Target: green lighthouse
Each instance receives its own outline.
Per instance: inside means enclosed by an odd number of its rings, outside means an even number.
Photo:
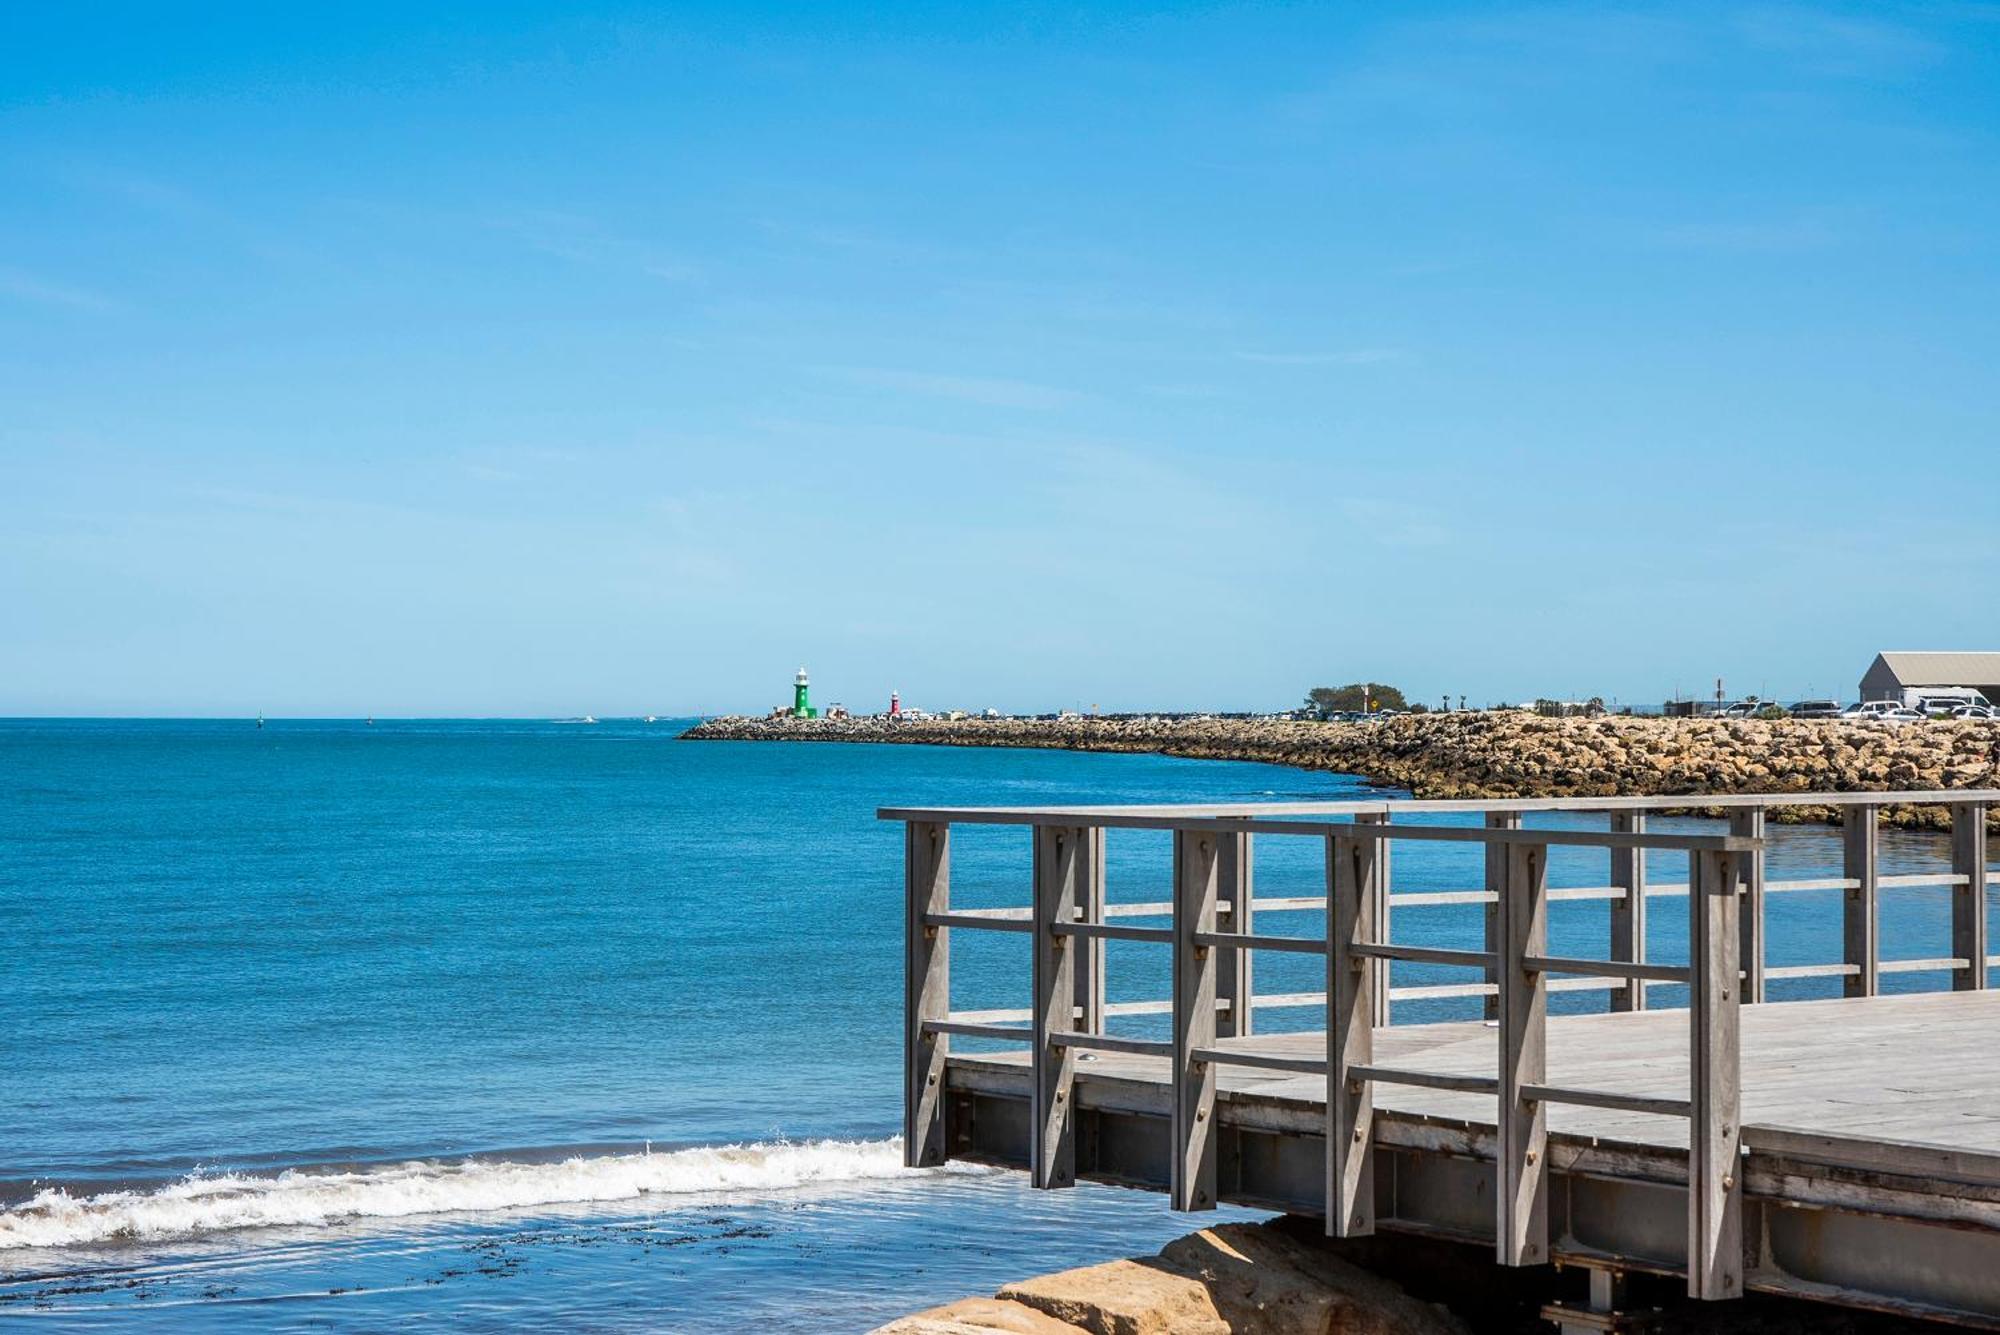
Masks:
[[[795,678],[795,695],[792,715],[796,718],[817,718],[817,711],[809,704],[809,681],[806,669],[802,665]]]

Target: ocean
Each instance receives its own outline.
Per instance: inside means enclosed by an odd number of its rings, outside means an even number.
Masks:
[[[680,742],[681,721],[13,721],[0,729],[0,1318],[35,1318],[37,1329],[374,1329],[418,1321],[470,1329],[859,1331],[896,1315],[1052,1268],[1148,1251],[1208,1220],[1170,1215],[1159,1197],[1098,1186],[1030,1193],[1019,1175],[961,1166],[915,1173],[900,1168],[901,837],[877,806],[1345,799],[1381,794],[1356,777],[1172,757],[900,746]],[[968,830],[954,849],[954,899],[963,906],[1026,902],[1027,833]],[[1025,943],[992,935],[954,947],[954,1003],[962,1008],[1026,1004]],[[1836,958],[1840,931],[1830,895],[1774,896],[1769,926],[1774,964]],[[1949,920],[1946,891],[1911,889],[1884,898],[1885,955],[1931,957]],[[1118,833],[1110,850],[1113,899],[1164,898],[1166,836]],[[1406,844],[1395,851],[1399,890],[1477,886],[1474,849]],[[1311,848],[1259,848],[1260,892],[1313,894],[1318,870]],[[1812,874],[1838,859],[1825,831],[1773,829],[1772,874]],[[1164,960],[1118,942],[1109,966],[1114,1000],[1165,995]],[[1398,919],[1398,940],[1473,945],[1476,915],[1429,910]],[[1565,953],[1602,952],[1603,905],[1560,904],[1552,930]],[[1936,865],[1941,838],[1885,834],[1885,869]],[[1311,989],[1311,959],[1258,961],[1260,991]],[[1670,899],[1653,908],[1654,956],[1672,961],[1682,930]],[[1556,884],[1602,884],[1603,871],[1577,852],[1553,863]],[[1398,1020],[1465,1015],[1463,1002],[1405,1006]],[[1312,1012],[1273,1012],[1266,1027],[1310,1026]],[[1823,980],[1795,980],[1774,995],[1825,995]],[[1936,987],[1938,978],[1900,973],[1884,986]],[[1561,1008],[1601,1008],[1602,997],[1568,993]],[[1414,965],[1397,982],[1445,981]]]

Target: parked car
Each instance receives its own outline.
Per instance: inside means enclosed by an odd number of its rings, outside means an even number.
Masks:
[[[1983,697],[1969,698],[1962,694],[1955,693],[1948,695],[1929,695],[1918,698],[1910,707],[1927,716],[1939,718],[1952,717],[1961,709],[1990,709]]]
[[[1790,715],[1797,718],[1809,718],[1820,719],[1840,717],[1842,710],[1837,701],[1828,699],[1799,700],[1788,707]]]
[[[1948,717],[1958,720],[1991,720],[2000,717],[2000,712],[1989,706],[1969,705],[1962,705],[1950,711]]]
[[[1897,702],[1885,699],[1852,703],[1842,711],[1840,717],[1844,720],[1850,721],[1875,719],[1905,708]]]
[[[1764,702],[1753,697],[1726,705],[1715,712],[1714,717],[1727,718],[1750,718],[1769,706],[1771,702]]]
[[[1899,706],[1873,717],[1883,722],[1896,725],[1927,721],[1929,716],[1916,710]]]

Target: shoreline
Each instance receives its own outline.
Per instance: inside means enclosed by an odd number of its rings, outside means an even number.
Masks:
[[[1942,721],[1898,727],[1827,720],[1732,720],[1637,717],[1545,718],[1512,710],[1409,715],[1365,723],[1176,716],[891,720],[884,718],[819,719],[726,717],[706,721],[682,734],[682,740],[907,744],[1161,754],[1185,758],[1246,761],[1349,774],[1428,799],[1843,793],[2000,787],[2000,722]],[[1884,823],[1909,828],[1946,829],[1943,809],[1884,807]],[[1840,823],[1836,808],[1808,805],[1772,808],[1769,819],[1786,823]]]

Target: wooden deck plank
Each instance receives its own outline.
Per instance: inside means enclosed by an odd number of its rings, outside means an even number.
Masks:
[[[1763,1004],[1742,1009],[1743,1121],[1747,1129],[1766,1124],[1815,1133],[1923,1143],[2000,1154],[2000,1073],[1966,1055],[1989,1051],[2000,1020],[2000,990]],[[1686,1012],[1661,1010],[1549,1018],[1548,1083],[1662,1097],[1684,1097],[1687,1091],[1688,1028]],[[1497,1071],[1498,1033],[1487,1021],[1377,1028],[1372,1041],[1374,1064],[1462,1075],[1492,1075]],[[1687,1127],[1677,1119],[1561,1105],[1548,1109],[1550,1132],[1660,1148],[1685,1148]],[[1496,1106],[1491,1096],[1381,1084],[1374,1091],[1376,1111],[1493,1126]],[[1326,1086],[1323,1078],[1224,1066],[1218,1070],[1218,1096],[1280,1099],[1323,1111]],[[1169,1086],[1169,1063],[1153,1057],[1103,1053],[1077,1065],[1079,1082],[1110,1079]],[[1325,1058],[1324,1035],[1309,1031],[1219,1040],[1216,1046]],[[1026,1067],[1026,1053],[953,1054],[952,1066]]]

